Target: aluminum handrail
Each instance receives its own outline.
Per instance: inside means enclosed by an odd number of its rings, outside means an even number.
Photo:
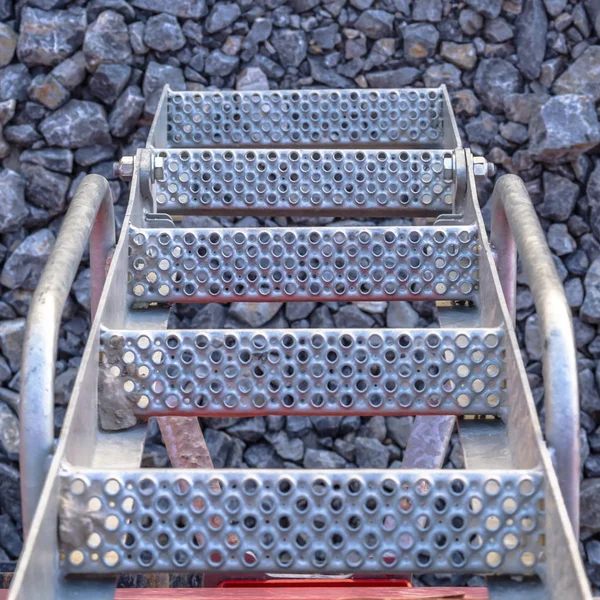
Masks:
[[[94,174],[85,176],[80,184],[66,214],[51,254],[43,271],[32,299],[28,315],[23,347],[22,376],[20,395],[20,454],[21,488],[24,531],[28,532],[42,489],[54,446],[54,384],[59,330],[62,313],[86,246],[90,241],[91,293],[92,320],[98,305],[105,280],[106,261],[115,243],[115,226],[112,193],[108,182],[104,177]]]
[[[537,313],[541,340],[544,384],[546,437],[568,513],[576,535],[579,529],[579,488],[580,484],[579,401],[576,349],[571,311],[548,245],[534,207],[522,179],[514,175],[504,175],[497,180],[492,197],[492,221],[491,242],[497,253],[497,266],[508,309],[514,321],[517,277],[517,250],[533,297]]]

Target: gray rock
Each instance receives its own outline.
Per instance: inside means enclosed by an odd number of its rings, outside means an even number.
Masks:
[[[0,516],[0,544],[10,558],[17,560],[19,557],[23,547],[22,537],[9,515],[4,514]]]
[[[152,12],[169,14],[186,19],[198,19],[206,15],[206,5],[205,0],[171,0],[166,3],[162,0],[130,0],[133,6]]]
[[[466,4],[486,18],[493,19],[499,16],[502,6],[502,0],[466,0]]]
[[[437,30],[433,25],[426,23],[415,23],[405,27],[402,32],[403,36],[404,52],[405,59],[410,63],[417,64],[422,61],[433,56],[436,51],[439,38],[439,34]]]
[[[210,53],[205,66],[205,71],[207,74],[222,77],[226,76],[236,69],[239,63],[239,58],[236,56],[230,56],[218,49]]]
[[[31,147],[35,143],[41,139],[41,138],[35,126],[30,124],[24,124],[22,125],[13,125],[5,127],[3,131],[4,136],[7,141],[17,146]]]
[[[111,140],[108,123],[103,108],[99,105],[93,102],[77,100],[70,100],[67,104],[56,111],[43,120],[39,127],[48,144],[65,148],[76,148],[96,144],[110,144]]]
[[[390,449],[386,446],[376,439],[365,437],[357,437],[355,441],[356,447],[356,463],[359,468],[363,468],[386,469],[390,458]]]
[[[522,73],[531,80],[537,79],[540,74],[546,48],[546,38],[548,23],[545,9],[542,0],[524,0],[524,6],[523,10],[516,20],[516,34],[515,39],[518,58],[517,66]]]
[[[340,38],[339,33],[339,27],[335,22],[328,25],[314,29],[311,33],[311,43],[322,50],[331,50],[335,47]]]
[[[0,0],[0,20],[5,21],[13,18],[14,14],[13,8],[15,4],[13,0]]]
[[[66,10],[45,11],[27,6],[21,11],[21,23],[17,46],[17,54],[19,61],[28,66],[54,66],[75,52],[82,44],[86,27],[86,15],[84,10],[77,8]]]
[[[261,327],[275,316],[283,304],[278,302],[240,302],[232,304],[229,313],[235,318],[253,328]]]
[[[167,52],[179,50],[185,45],[185,38],[181,28],[176,17],[172,15],[166,15],[163,14],[150,17],[146,23],[144,34],[144,42],[150,48],[160,52]]]
[[[514,37],[514,32],[512,28],[504,18],[497,18],[486,21],[484,32],[485,38],[491,42],[496,43],[503,43]]]
[[[535,361],[541,360],[542,356],[542,348],[537,315],[535,314],[527,318],[525,326],[525,346],[530,360]]]
[[[503,106],[506,116],[511,120],[519,123],[528,124],[532,116],[538,107],[546,102],[549,98],[547,94],[519,93],[509,94],[504,98]]]
[[[91,273],[90,269],[82,269],[79,273],[71,289],[78,303],[86,309],[86,311],[91,311]]]
[[[380,415],[367,418],[366,422],[361,426],[358,435],[361,437],[372,438],[382,442],[386,439],[387,433],[385,422],[385,418]]]
[[[101,64],[106,63],[129,64],[132,59],[132,51],[129,39],[128,27],[122,14],[108,10],[101,13],[96,20],[86,29],[83,48],[88,67],[92,72]]]
[[[388,308],[386,314],[386,322],[388,327],[393,328],[413,328],[417,326],[419,318],[419,314],[415,311],[410,302],[402,301],[395,302],[389,302]]]
[[[470,120],[465,127],[465,132],[470,143],[477,143],[485,146],[491,143],[494,139],[498,132],[498,119],[486,111],[482,111],[478,116]]]
[[[591,46],[584,51],[554,83],[553,90],[556,94],[579,94],[592,96],[596,101],[600,99],[600,46]]]
[[[29,202],[39,207],[48,209],[52,214],[56,214],[62,211],[65,207],[66,198],[71,182],[68,176],[51,171],[38,164],[27,163],[23,163],[22,168],[22,173],[26,180],[26,197]]]
[[[253,90],[269,90],[269,83],[266,75],[259,67],[249,67],[240,72],[236,79],[236,89],[240,91]]]
[[[585,322],[595,324],[600,324],[600,258],[596,258],[592,263],[584,279],[585,297],[583,304],[580,311],[580,318]]]
[[[464,9],[460,11],[459,18],[459,24],[463,32],[469,35],[474,35],[482,28],[484,21],[483,16],[471,9]]]
[[[112,10],[119,13],[129,22],[133,21],[136,17],[136,13],[133,7],[125,0],[91,0],[87,5],[87,12],[88,22],[92,22],[98,17],[100,13],[106,10]]]
[[[337,453],[327,450],[321,450],[310,448],[306,450],[304,455],[303,466],[308,469],[341,469],[346,467],[346,460]]]
[[[76,150],[74,154],[75,162],[79,165],[85,167],[91,166],[104,161],[111,160],[115,154],[115,147],[111,145],[106,146],[100,145],[95,145],[93,146],[87,146]]]
[[[461,72],[458,68],[451,64],[446,62],[439,64],[435,64],[429,67],[424,74],[423,79],[426,87],[437,87],[444,85],[451,89],[458,89],[462,87]]]
[[[205,428],[203,432],[207,447],[210,453],[214,468],[224,468],[229,465],[229,460],[234,448],[234,443],[230,435],[222,431],[220,431],[210,428]]]
[[[314,302],[290,302],[285,304],[285,312],[286,318],[290,321],[295,321],[307,318],[315,308],[318,305]]]
[[[399,88],[407,86],[414,82],[420,75],[419,69],[412,67],[402,67],[392,70],[382,71],[367,73],[366,76],[367,81],[370,87],[375,88]]]
[[[528,140],[528,129],[525,125],[510,121],[509,122],[503,123],[499,126],[499,131],[503,138],[510,142],[520,145],[524,143]]]
[[[370,52],[364,64],[364,70],[368,71],[375,67],[383,65],[393,57],[396,47],[396,40],[393,38],[381,38],[383,39],[376,40],[372,47]],[[360,64],[361,62],[358,58],[356,62],[359,67],[358,71],[361,70]]]
[[[281,459],[277,454],[275,450],[271,445],[265,444],[255,444],[248,447],[244,454],[244,459],[249,466],[253,468],[269,469],[272,468],[282,468],[283,464]]]
[[[301,439],[297,438],[290,439],[284,431],[278,431],[270,440],[275,450],[280,457],[285,460],[290,460],[296,462],[302,461],[304,454],[304,444]]]
[[[0,350],[3,356],[7,359],[12,370],[15,372],[19,370],[21,365],[21,361],[25,331],[26,320],[22,318],[0,322]]]
[[[570,235],[566,224],[562,223],[553,223],[549,228],[547,233],[548,243],[550,247],[559,257],[573,252],[577,247],[575,240]]]
[[[350,462],[355,462],[356,456],[356,446],[355,444],[344,439],[339,438],[334,440],[333,446],[333,450],[342,457],[346,460]]]
[[[110,105],[114,104],[121,93],[125,88],[131,76],[131,67],[126,65],[114,64],[100,64],[88,82],[88,88],[93,96],[106,104]]]
[[[14,99],[18,101],[25,101],[28,97],[28,90],[31,80],[27,67],[23,64],[13,64],[0,69],[0,101],[5,101],[10,99]]]
[[[87,73],[85,55],[82,51],[77,53],[63,61],[53,69],[51,73],[52,77],[68,90],[72,90],[81,84],[84,80]]]
[[[48,75],[39,75],[33,79],[32,83],[28,89],[29,97],[38,102],[47,108],[53,110],[65,104],[70,99],[70,94],[68,90],[50,74]]]
[[[318,415],[310,418],[313,425],[319,436],[324,437],[336,437],[339,429],[341,418],[327,415]]]
[[[521,92],[523,87],[521,75],[517,69],[510,63],[504,59],[496,58],[480,60],[474,80],[474,89],[480,99],[486,108],[491,112],[495,114],[501,113],[503,109],[505,97],[509,94]]]
[[[111,134],[116,137],[124,137],[130,134],[135,127],[142,114],[144,105],[144,98],[138,86],[130,86],[118,98],[108,118],[109,129]]]
[[[306,416],[295,415],[291,415],[286,418],[286,430],[290,437],[303,436],[308,433],[312,430],[312,424],[310,418]]]
[[[157,105],[164,86],[167,85],[173,90],[177,91],[186,89],[185,81],[182,70],[171,65],[162,64],[152,61],[148,63],[144,76],[142,89],[145,100],[145,112],[151,115],[155,114]]]
[[[589,18],[597,36],[600,36],[600,3],[596,0],[585,0],[584,2]]]
[[[148,53],[149,49],[144,42],[145,24],[142,22],[136,22],[128,25],[129,39],[134,55],[144,55]]]
[[[347,88],[354,87],[355,84],[353,80],[340,74],[336,71],[326,66],[324,59],[319,57],[311,57],[309,60],[311,76],[314,80],[329,87],[336,88]]]
[[[403,449],[406,448],[412,430],[414,417],[386,417],[385,419],[387,434],[397,445]]]
[[[337,328],[349,329],[350,328],[371,328],[374,324],[374,318],[360,310],[360,309],[351,303],[340,308],[333,318]]]
[[[217,2],[213,7],[205,22],[205,26],[208,33],[214,33],[223,30],[232,24],[240,17],[241,13],[240,7],[235,3]]]
[[[582,280],[578,278],[568,279],[564,285],[568,304],[572,308],[578,308],[582,305],[584,298],[584,294],[585,294]],[[582,327],[592,336],[587,341],[588,344],[596,334],[592,327],[581,323]]]
[[[79,369],[73,368],[68,368],[57,376],[55,380],[54,398],[55,404],[62,405],[67,405],[69,401],[74,383]]]
[[[544,201],[538,208],[539,213],[545,217],[557,221],[566,221],[573,211],[580,192],[579,186],[566,178],[546,170],[543,175],[544,191]]]
[[[382,10],[369,9],[361,13],[354,25],[354,27],[365,34],[369,38],[374,39],[394,37],[394,18],[392,14]]]
[[[40,229],[23,240],[10,256],[4,265],[0,279],[1,284],[11,289],[22,288],[30,290],[34,289],[47,259],[54,245],[54,234],[48,229]]]
[[[16,49],[17,41],[17,35],[13,29],[8,24],[0,23],[0,67],[3,67],[9,64],[12,60]]]
[[[585,275],[589,267],[590,262],[588,257],[586,253],[582,250],[576,250],[572,255],[568,256],[565,260],[565,264],[569,272],[569,273],[577,275]]]
[[[23,177],[14,171],[7,169],[3,169],[0,173],[0,233],[16,230],[24,223],[27,217],[28,213],[25,203],[25,181]]]
[[[475,46],[469,43],[465,44],[461,44],[450,42],[442,42],[441,47],[440,56],[445,60],[454,65],[462,70],[470,71],[474,68],[477,62],[477,56]]]
[[[568,94],[553,97],[535,110],[529,124],[530,152],[536,160],[551,163],[558,163],[570,161],[600,142],[600,127],[594,105],[593,99],[587,96]]]
[[[415,0],[413,5],[412,16],[413,20],[418,21],[440,22],[442,19],[442,0]]]
[[[257,442],[263,437],[266,432],[266,425],[264,417],[254,417],[241,420],[227,430],[230,435],[237,437],[247,442]]]
[[[278,54],[280,63],[284,68],[293,67],[298,67],[306,57],[308,46],[306,35],[302,31],[289,29],[283,29],[274,31],[271,37],[271,42]]]
[[[582,481],[580,496],[580,523],[581,527],[596,532],[600,530],[600,478],[593,478]]]

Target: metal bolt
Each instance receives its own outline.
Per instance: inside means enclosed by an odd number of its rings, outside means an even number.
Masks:
[[[132,179],[134,171],[134,162],[135,160],[133,156],[125,156],[120,159],[120,161],[113,164],[113,169],[114,175],[118,177],[124,181],[128,181]]]
[[[479,157],[473,156],[473,169],[475,178],[480,179],[489,178],[494,176],[496,172],[496,167],[494,163],[489,162],[483,157]]]
[[[154,170],[153,174],[155,180],[160,180],[164,179],[164,158],[154,156]]]

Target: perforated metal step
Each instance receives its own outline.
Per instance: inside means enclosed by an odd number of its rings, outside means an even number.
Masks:
[[[168,147],[195,147],[199,148],[235,146],[239,147],[258,146],[268,147],[281,146],[349,146],[356,148],[367,145],[421,148],[442,148],[444,127],[443,91],[439,88],[414,90],[314,90],[247,92],[203,92],[185,93],[170,91],[166,98],[166,131]],[[149,144],[161,148],[161,141],[156,134]]]
[[[120,472],[84,470],[63,474],[59,526],[64,573],[114,574],[123,572],[208,571],[287,573],[408,572],[529,574],[544,572],[545,514],[542,478],[537,471],[433,471],[413,470],[273,471],[149,470]]]
[[[157,156],[164,159],[164,177],[156,182],[157,211],[175,214],[260,214],[292,216],[298,214],[373,216],[400,215],[407,216],[436,215],[453,212],[454,190],[454,152],[381,150],[274,150],[205,149],[201,150],[159,150]]]
[[[399,415],[404,414],[506,414],[503,330],[496,329],[321,330],[289,330],[195,331],[191,330],[147,331],[102,331],[100,348],[102,354],[101,389],[110,390],[110,402],[116,393],[127,399],[130,410],[140,417],[173,414],[206,416],[253,416],[271,414]]]
[[[130,228],[129,290],[131,302],[183,302],[377,300],[475,300],[478,288],[478,235],[476,226],[425,227],[367,227],[208,229],[146,229]]]

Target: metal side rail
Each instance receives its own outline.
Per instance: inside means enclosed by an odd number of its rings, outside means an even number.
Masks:
[[[27,497],[29,511],[37,504],[10,593],[10,600],[113,600],[118,573],[198,572],[206,585],[235,577],[318,576],[405,577],[411,573],[485,575],[491,600],[592,599],[574,531],[577,464],[577,402],[573,340],[563,293],[530,202],[519,179],[500,178],[495,193],[494,249],[487,240],[474,180],[491,174],[491,166],[462,147],[446,89],[174,92],[165,87],[145,148],[121,161],[116,173],[131,182],[130,200],[81,363],[59,440],[39,498]],[[213,470],[197,416],[322,415],[417,415],[400,470]],[[413,300],[436,301],[440,327],[395,329],[167,330],[172,303]],[[548,449],[543,438],[513,325],[516,247],[523,256],[547,345],[544,361]],[[38,358],[46,380],[24,379],[22,392],[32,410],[22,412],[23,443],[43,460],[53,452],[48,428],[53,412],[54,345]],[[200,215],[236,215],[396,218],[402,221],[353,221],[321,227],[188,228],[184,219]],[[173,469],[140,469],[149,417],[157,417]],[[465,469],[441,469],[455,424],[464,451]],[[77,250],[54,274],[68,288],[81,253]],[[47,464],[40,461],[37,470],[24,463],[23,477],[40,489]],[[92,189],[85,186],[77,193],[92,212]],[[46,317],[55,335],[60,309]],[[42,314],[37,294],[31,314]],[[84,239],[91,216],[79,225]],[[409,216],[430,219],[408,224]]]

